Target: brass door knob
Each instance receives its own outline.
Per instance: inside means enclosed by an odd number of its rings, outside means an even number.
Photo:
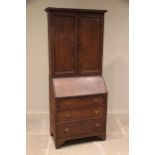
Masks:
[[[96,122],[95,127],[100,127],[100,125],[101,124],[97,123]]]
[[[70,117],[70,114],[66,114],[65,117],[68,118]]]
[[[69,132],[69,128],[65,128],[64,130],[65,132]]]
[[[99,112],[100,111],[96,110],[95,109],[94,114],[98,115],[96,114],[99,114]]]

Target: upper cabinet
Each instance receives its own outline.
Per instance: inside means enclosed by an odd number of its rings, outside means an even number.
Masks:
[[[65,77],[69,76],[98,75],[102,75],[102,64],[103,42],[103,32],[104,24],[103,26],[104,17],[104,13],[107,11],[93,10],[89,10],[69,9],[65,9],[47,8],[46,10],[48,13],[48,25],[49,47],[49,69],[50,77]]]

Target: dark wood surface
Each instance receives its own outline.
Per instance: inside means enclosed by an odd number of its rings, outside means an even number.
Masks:
[[[104,14],[100,13],[96,11],[91,12],[83,10],[85,12],[79,12],[79,10],[73,11],[65,9],[46,9],[52,11],[48,11],[48,25],[49,47],[49,68],[50,72],[49,76],[52,77],[82,76],[93,75],[102,75],[102,60],[103,42]]]
[[[104,16],[105,10],[76,9],[56,8],[46,8],[45,10],[48,14],[48,31],[49,53],[49,97],[50,103],[49,107],[50,113],[50,135],[53,136],[56,148],[58,148],[67,141],[82,138],[94,136],[98,136],[104,141],[106,137],[106,128],[107,106],[107,101],[108,93],[102,75],[102,64],[103,42]]]
[[[77,14],[71,13],[66,13],[68,12],[63,13],[59,12],[55,12],[57,13],[50,14],[48,20],[49,18],[50,23],[48,27],[49,27],[49,47],[50,45],[49,51],[49,55],[51,55],[51,58],[48,60],[51,61],[50,66],[51,64],[50,70],[51,68],[50,74],[51,72],[50,77],[52,76],[54,77],[69,76],[73,76],[77,75],[77,29]]]
[[[88,9],[82,9],[68,8],[61,8],[49,7],[45,9],[46,13],[47,11],[48,13],[57,11],[62,12],[71,12],[86,13],[97,13],[102,14],[103,12],[103,15],[106,11],[107,13],[107,10],[102,10]]]
[[[55,103],[55,109],[52,110],[55,112],[55,125],[54,123],[55,129],[55,142],[56,148],[58,148],[68,139],[76,139],[76,137],[86,137],[93,134],[94,133],[98,133],[94,135],[101,137],[99,138],[104,139],[105,139],[106,135],[106,128],[107,106],[107,91],[102,77],[97,76],[93,77],[85,77],[77,78],[79,77],[71,78],[56,78],[52,80],[53,85],[53,89],[55,96],[54,95],[55,100],[54,105]],[[94,93],[88,95],[88,92],[93,88],[94,88],[96,92],[92,92]],[[101,86],[102,88],[100,94],[101,95],[96,95],[98,89],[99,91]],[[75,95],[75,91],[79,91],[79,96]],[[85,94],[81,93],[84,89],[87,93]],[[69,91],[68,97],[66,93],[67,92],[68,93]],[[62,88],[63,90],[65,92],[62,92]],[[59,94],[61,91],[61,95]],[[104,91],[102,90],[104,88]],[[75,86],[78,85],[77,87]]]
[[[105,129],[105,120],[103,119],[89,119],[81,121],[76,121],[69,123],[71,122],[63,123],[58,123],[57,126],[57,130],[58,138],[67,137],[76,135],[85,134],[101,131],[104,131]]]
[[[87,77],[79,77],[61,78],[57,78],[53,79],[54,90],[55,92],[55,96],[59,98],[66,97],[81,96],[88,95],[99,94],[103,94],[107,92],[104,80],[103,79],[101,76],[96,76],[90,77],[91,76]]]
[[[57,103],[57,110],[64,110],[77,109],[81,109],[94,107],[103,106],[105,103],[106,105],[107,97],[107,92],[106,94],[100,95],[96,95],[82,96],[76,97],[78,96],[73,97],[59,98],[56,99]]]
[[[83,109],[68,110],[64,111],[58,111],[57,114],[56,118],[57,122],[62,122],[76,120],[81,120],[85,119],[98,118],[105,117],[106,115],[106,107],[107,109],[106,105],[104,105],[100,107],[87,108]]]
[[[103,25],[103,16],[94,14],[90,14],[86,13],[88,14],[80,14],[79,21],[79,75],[101,75],[102,73],[102,49],[103,41],[102,37]]]

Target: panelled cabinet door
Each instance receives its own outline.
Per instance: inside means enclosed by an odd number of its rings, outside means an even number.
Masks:
[[[79,75],[97,75],[102,74],[102,61],[103,37],[103,17],[102,15],[94,14],[90,14],[86,13],[88,14],[80,14],[79,21]]]
[[[53,22],[49,24],[50,28],[49,36],[50,34],[51,38],[51,40],[49,37],[49,41],[51,41],[51,57],[50,55],[51,63],[51,72],[53,75],[53,77],[76,76],[74,75],[77,75],[77,14],[75,13],[60,12],[56,12],[50,15],[49,15],[50,20],[48,21]]]

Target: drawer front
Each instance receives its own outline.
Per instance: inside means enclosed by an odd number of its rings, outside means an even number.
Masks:
[[[101,105],[106,104],[106,94],[104,95],[93,96],[85,97],[77,97],[73,98],[59,99],[57,101],[57,109],[60,110],[74,109],[87,108],[98,106],[103,106]]]
[[[94,119],[96,120],[92,120],[78,121],[70,123],[57,123],[57,134],[58,138],[67,137],[77,135],[79,135],[91,133],[105,131],[105,125],[106,127],[105,123],[106,125],[105,119]]]
[[[57,116],[56,118],[57,122],[61,122],[75,120],[86,119],[104,117],[106,116],[106,105],[102,105],[102,107],[91,108],[87,109],[81,109],[75,110],[61,111],[57,112]]]

